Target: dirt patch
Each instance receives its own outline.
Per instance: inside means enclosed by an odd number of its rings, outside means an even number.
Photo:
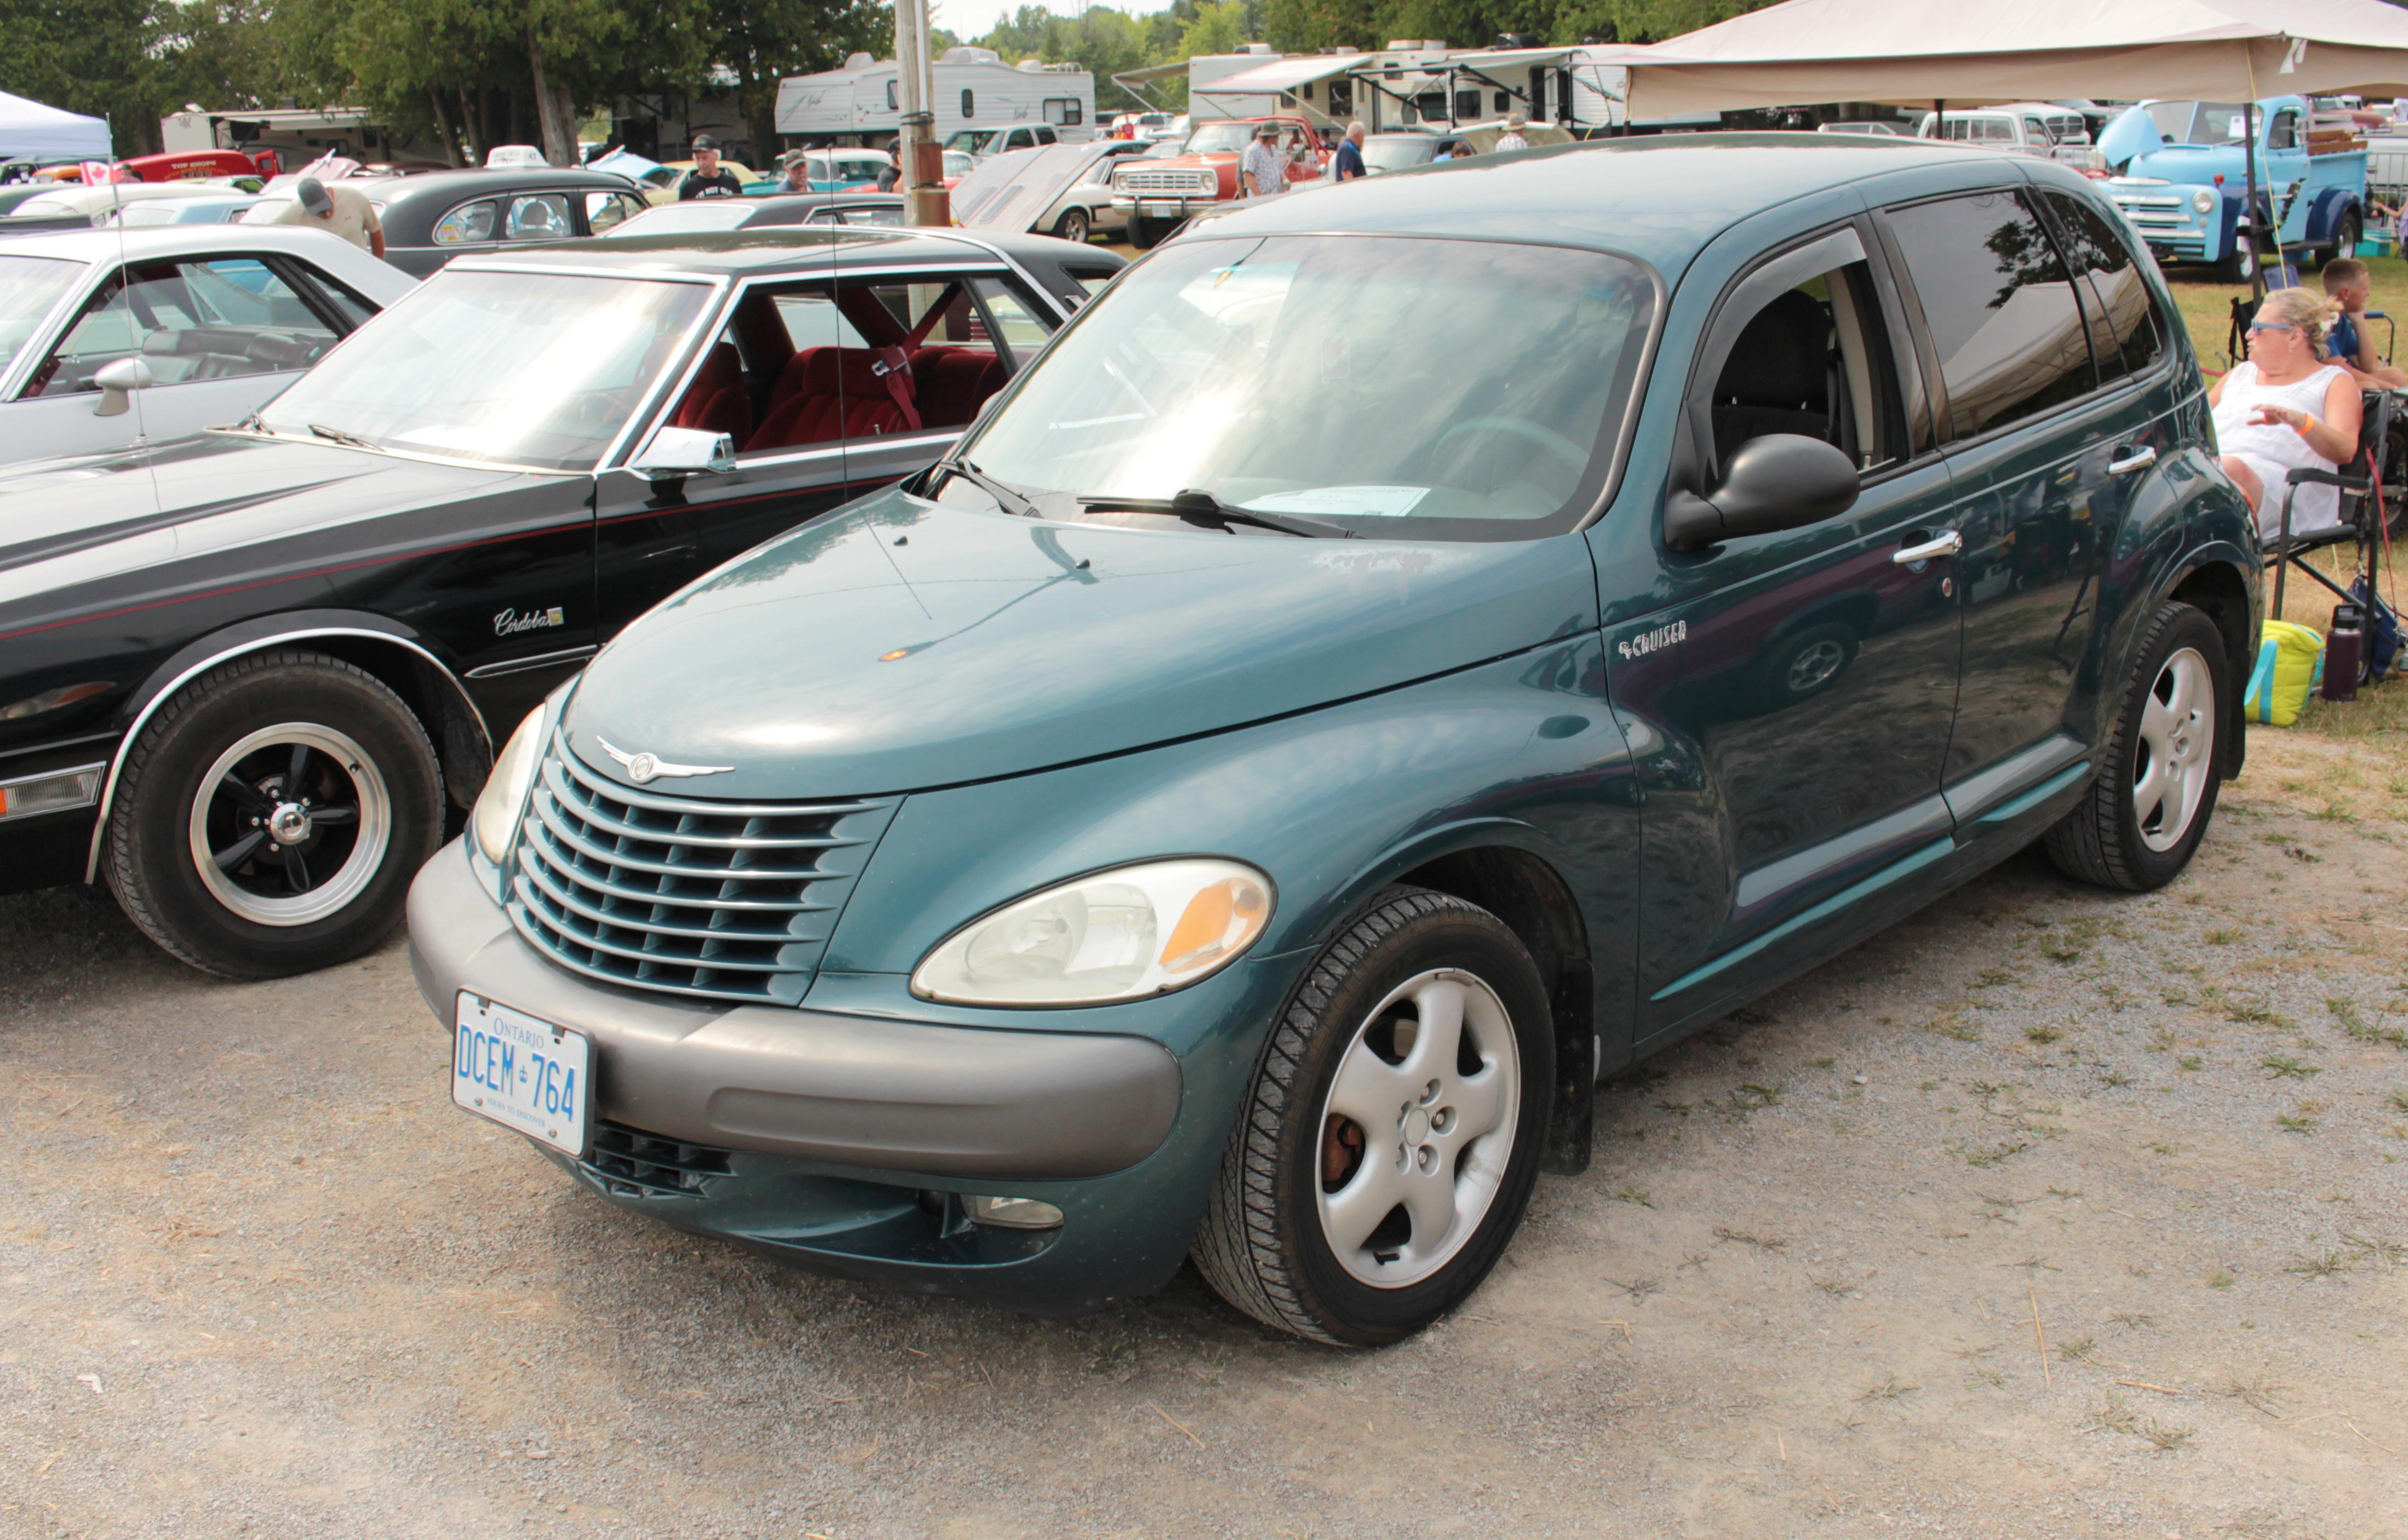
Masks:
[[[79,890],[0,902],[0,1078],[10,1143],[0,1218],[0,1533],[15,1534],[769,1535],[1356,1534],[2382,1536],[2408,1533],[2408,1394],[2400,1369],[2408,1281],[2407,791],[2382,746],[2261,733],[2192,874],[2138,900],[2073,887],[2028,856],[1602,1091],[1596,1167],[1542,1183],[1525,1233],[1469,1308],[1415,1342],[1380,1354],[1333,1351],[1267,1335],[1185,1276],[1163,1295],[1067,1323],[817,1279],[609,1209],[444,1099],[445,1040],[418,1003],[399,948],[316,977],[254,987],[206,981],[153,952],[100,896]]]

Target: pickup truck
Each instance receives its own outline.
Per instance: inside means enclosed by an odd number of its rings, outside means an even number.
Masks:
[[[2178,101],[2143,102],[2117,118],[2099,135],[2100,155],[2116,174],[2107,182],[2108,194],[2161,263],[2202,263],[2215,265],[2225,281],[2247,281],[2258,261],[2251,233],[2271,226],[2284,250],[2309,252],[2320,261],[2353,252],[2364,224],[2368,162],[2365,141],[2350,128],[2322,130],[2300,96],[2276,96],[2256,104],[2258,216],[2244,208],[2246,178],[2243,109],[2239,104]]]
[[[2081,166],[2087,159],[2091,146],[2082,114],[2046,103],[2025,103],[1981,109],[1923,114],[1914,136],[1970,143],[1987,148]]]
[[[1301,116],[1280,116],[1216,121],[1196,127],[1180,156],[1159,159],[1133,158],[1113,171],[1111,207],[1125,216],[1130,244],[1140,250],[1150,250],[1198,212],[1231,203],[1240,197],[1238,163],[1263,121],[1280,125],[1280,149],[1288,156],[1287,178],[1291,190],[1298,183],[1316,181],[1324,176],[1331,154],[1311,124]]]

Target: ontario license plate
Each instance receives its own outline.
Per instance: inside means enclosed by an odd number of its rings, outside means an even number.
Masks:
[[[573,1156],[581,1156],[588,1143],[592,1100],[592,1047],[587,1035],[464,991],[456,996],[452,1100],[461,1107]]]

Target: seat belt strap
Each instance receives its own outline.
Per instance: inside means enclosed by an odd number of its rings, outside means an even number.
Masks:
[[[901,347],[882,347],[876,349],[877,360],[872,366],[904,418],[909,431],[921,431],[922,423],[909,381],[910,371],[908,355]]]

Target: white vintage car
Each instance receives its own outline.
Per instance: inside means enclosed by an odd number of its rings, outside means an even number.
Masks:
[[[299,228],[192,224],[30,235],[0,245],[0,464],[122,449],[237,421],[275,395],[364,321],[412,288],[417,279],[328,233]]]

